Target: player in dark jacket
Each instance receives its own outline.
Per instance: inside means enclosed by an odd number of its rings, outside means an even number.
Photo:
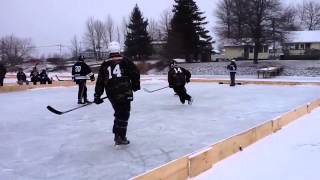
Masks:
[[[28,86],[29,82],[27,80],[26,74],[24,73],[22,68],[19,68],[17,75],[17,82],[19,85],[23,85],[24,81]]]
[[[185,84],[190,82],[191,74],[189,71],[181,67],[177,66],[176,62],[175,61],[171,61],[170,64],[170,66],[168,74],[168,79],[169,87],[172,88],[173,88],[174,92],[178,95],[182,104],[184,104],[187,99],[189,105],[191,105],[193,101],[192,97],[188,94],[187,93],[185,86]]]
[[[72,77],[73,79],[79,87],[78,94],[78,104],[82,104],[89,103],[91,102],[87,99],[87,92],[86,81],[88,78],[89,77],[91,81],[94,81],[95,79],[94,75],[91,70],[89,66],[84,62],[84,56],[79,56],[78,61],[73,65],[72,70]],[[82,101],[83,100],[85,101]]]
[[[231,62],[227,67],[228,71],[229,69],[230,75],[230,86],[235,86],[235,75],[237,70],[237,66],[235,62],[235,59],[232,59]]]
[[[106,91],[107,96],[114,109],[114,122],[113,129],[115,145],[125,145],[130,143],[126,136],[127,132],[128,120],[129,120],[131,105],[131,101],[133,101],[133,91],[136,91],[140,89],[140,73],[136,66],[135,66],[133,62],[125,58],[120,55],[120,44],[116,42],[112,42],[108,44],[108,49],[110,53],[109,59],[102,63],[99,72],[96,84],[95,91],[95,98],[94,103],[99,104],[104,101],[99,97]]]
[[[5,66],[4,65],[0,63],[0,86],[3,86],[3,82],[5,77],[6,71],[7,73]]]
[[[42,70],[42,71],[39,76],[40,82],[40,84],[44,84],[49,83],[47,84],[52,84],[52,80],[49,78],[47,73],[46,70]]]
[[[34,67],[30,74],[31,81],[31,83],[32,81],[35,86],[39,80],[39,73],[36,67]]]

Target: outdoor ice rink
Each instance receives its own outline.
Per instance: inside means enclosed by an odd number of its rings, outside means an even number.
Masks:
[[[127,179],[184,155],[188,154],[275,117],[319,97],[320,87],[314,86],[282,86],[242,85],[232,88],[227,85],[221,85],[210,83],[190,83],[186,87],[194,99],[193,105],[182,105],[171,89],[166,89],[153,93],[147,93],[142,90],[136,93],[129,122],[128,139],[132,142],[129,146],[118,150],[114,148],[112,129],[113,121],[113,110],[108,101],[100,105],[94,105],[60,116],[53,114],[47,110],[45,106],[50,105],[61,110],[76,106],[77,87],[62,88],[39,89],[10,93],[0,93],[0,109],[1,113],[0,128],[0,179],[11,180],[59,179],[64,180],[97,179]],[[168,85],[165,81],[155,80],[143,82],[142,87],[154,89]],[[92,100],[94,87],[90,86],[88,93]]]

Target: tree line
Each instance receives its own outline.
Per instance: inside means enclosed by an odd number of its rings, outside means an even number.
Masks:
[[[188,63],[195,60],[203,60],[203,55],[212,51],[212,47],[213,41],[209,31],[205,27],[207,23],[204,13],[199,8],[194,0],[174,0],[174,4],[172,8],[163,11],[158,20],[145,18],[137,5],[133,8],[129,18],[124,18],[120,24],[117,24],[109,14],[105,20],[96,19],[92,17],[88,18],[85,25],[86,30],[82,37],[74,36],[71,41],[70,51],[73,56],[78,56],[83,50],[89,50],[93,52],[96,59],[101,59],[100,52],[107,50],[107,44],[112,41],[117,41],[124,45],[124,52],[126,56],[136,60],[145,60],[153,53],[151,42],[156,41],[164,42],[164,51],[160,54],[167,59],[178,58],[186,59]],[[213,14],[216,19],[215,25],[212,29],[216,35],[219,42],[230,42],[254,44],[254,62],[257,63],[259,49],[266,43],[279,42],[286,40],[288,31],[301,30],[320,30],[320,2],[313,0],[306,0],[297,5],[292,5],[284,6],[280,0],[219,0]],[[16,62],[29,57],[35,48],[31,39],[19,38],[13,35],[11,35],[0,38],[0,46],[1,60],[4,61]]]

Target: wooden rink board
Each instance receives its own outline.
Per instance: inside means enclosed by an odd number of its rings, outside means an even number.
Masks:
[[[32,83],[29,83],[29,85],[18,85],[14,84],[7,85],[0,87],[0,93],[5,93],[21,91],[32,89],[40,88],[44,88],[61,87],[67,87],[76,86],[76,83],[72,81],[53,81],[52,84],[41,84],[37,83],[37,85],[33,85]],[[94,82],[87,82],[88,85],[92,85],[96,83]]]
[[[28,85],[23,85],[11,84],[0,87],[0,93],[4,93],[20,91],[31,89],[40,88],[66,86],[64,87],[72,86],[76,86],[76,84],[72,81],[53,81],[53,82],[50,86],[49,84],[43,85],[37,84],[39,85],[32,85],[32,82]],[[287,85],[291,86],[300,85],[313,85],[320,86],[320,82],[301,82],[281,81],[265,81],[245,80],[238,80],[237,83],[241,83],[242,85],[246,84],[265,85],[277,85],[282,86]],[[229,84],[230,80],[212,79],[203,79],[193,78],[192,77],[191,82],[200,83],[218,83]],[[87,84],[89,85],[93,85],[96,83],[94,82],[88,81]],[[149,78],[145,78],[140,81],[152,80]],[[161,78],[161,80],[166,80],[165,78]]]
[[[223,140],[203,149],[183,157],[183,161],[180,159],[173,161],[145,173],[132,178],[132,180],[184,180],[190,178],[195,177],[199,175],[207,170],[211,169],[213,165],[226,158],[242,150],[250,145],[267,136],[273,133],[275,133],[283,127],[297,119],[309,113],[316,108],[320,106],[320,98],[313,101],[295,109],[284,114],[271,120],[261,124],[255,127]],[[186,163],[185,158],[188,158]],[[170,171],[167,169],[171,169]]]

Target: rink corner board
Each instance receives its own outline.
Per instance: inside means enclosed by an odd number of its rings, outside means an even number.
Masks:
[[[215,164],[232,155],[244,149],[250,145],[262,139],[267,136],[277,132],[290,123],[309,113],[320,106],[320,98],[301,106],[281,115],[247,130],[220,141],[212,145],[180,158],[172,161],[157,168],[151,170],[145,173],[132,178],[132,180],[183,180],[195,177],[212,168]]]

